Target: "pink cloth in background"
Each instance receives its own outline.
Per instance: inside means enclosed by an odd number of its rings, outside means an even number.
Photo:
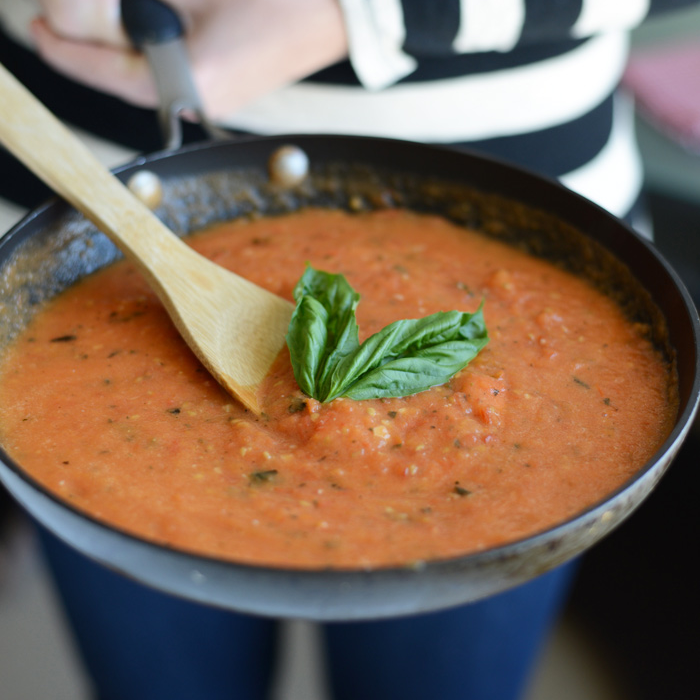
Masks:
[[[700,153],[700,40],[637,50],[632,52],[628,66],[623,78],[623,87],[634,96],[639,113],[664,134],[689,150]]]

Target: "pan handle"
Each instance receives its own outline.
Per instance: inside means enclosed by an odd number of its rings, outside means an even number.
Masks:
[[[120,0],[122,21],[125,31],[136,48],[144,52],[151,68],[159,98],[158,119],[167,150],[177,149],[182,143],[182,126],[180,118],[184,114],[197,120],[211,139],[230,139],[232,134],[212,124],[205,114],[193,80],[188,56],[183,38],[184,28],[179,16],[170,6],[160,0]]]
[[[131,41],[137,49],[143,49],[144,45],[161,43],[182,37],[184,33],[184,28],[179,16],[172,8],[159,0],[121,0],[121,15],[123,25]]]

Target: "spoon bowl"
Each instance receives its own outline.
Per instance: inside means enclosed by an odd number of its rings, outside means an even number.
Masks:
[[[215,264],[194,251],[166,227],[155,214],[97,160],[82,142],[76,137],[0,64],[0,140],[28,169],[90,220],[138,267],[165,307],[179,332],[198,358],[220,384],[250,410],[260,414],[258,389],[283,346],[293,308],[290,302]]]

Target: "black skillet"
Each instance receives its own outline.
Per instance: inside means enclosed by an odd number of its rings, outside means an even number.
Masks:
[[[354,209],[404,206],[437,212],[562,263],[600,285],[617,298],[630,315],[649,324],[653,338],[677,367],[680,403],[678,419],[669,437],[650,461],[622,487],[579,515],[535,536],[477,554],[430,562],[419,568],[389,568],[370,571],[302,571],[235,564],[172,549],[126,534],[47,492],[14,461],[0,450],[0,480],[31,515],[79,551],[126,575],[167,592],[212,605],[264,615],[324,620],[375,618],[433,610],[479,599],[522,583],[583,552],[618,525],[646,498],[672,461],[688,431],[697,408],[700,383],[698,372],[699,319],[685,287],[654,247],[608,213],[561,186],[501,162],[451,150],[392,140],[333,136],[290,136],[202,144],[144,157],[117,171],[123,180],[144,168],[159,176],[166,195],[158,212],[173,229],[183,233],[212,221],[255,213],[277,214],[310,204]],[[118,255],[111,243],[63,202],[53,200],[31,213],[0,241],[0,348],[10,341],[41,302]],[[290,142],[307,152],[312,172],[301,186],[289,189],[270,183],[266,172],[271,154]]]

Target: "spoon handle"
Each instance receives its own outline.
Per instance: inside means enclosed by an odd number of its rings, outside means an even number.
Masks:
[[[290,303],[210,261],[196,252],[170,231],[159,219],[92,155],[88,148],[0,64],[0,141],[35,174],[103,231],[136,265],[165,306],[185,341],[219,382],[253,411],[259,412],[256,391],[285,342],[285,335],[292,308]]]
[[[122,252],[136,264],[169,310],[177,314],[175,298],[181,296],[180,289],[188,272],[201,279],[202,271],[211,269],[212,280],[221,272],[216,265],[197,253],[171,232],[149,208],[142,202],[92,154],[90,150],[8,71],[0,63],[0,142],[46,184],[82,213],[112,240]],[[227,271],[228,285],[238,286],[244,296],[255,286],[249,281]]]
[[[149,274],[162,267],[164,255],[169,260],[178,253],[186,255],[191,252],[158,218],[100,163],[85,145],[29,92],[17,79],[0,64],[0,142],[36,175],[106,233],[128,257],[138,260]]]

